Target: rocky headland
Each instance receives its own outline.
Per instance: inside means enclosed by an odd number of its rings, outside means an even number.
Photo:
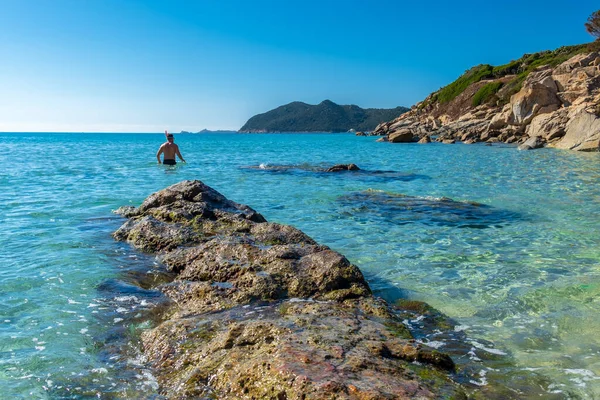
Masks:
[[[160,323],[142,334],[143,351],[160,385],[160,393],[167,398],[272,399],[334,399],[466,398],[464,388],[454,381],[455,365],[449,356],[417,342],[403,322],[403,310],[374,297],[360,270],[342,255],[320,244],[293,227],[270,222],[250,207],[233,202],[200,181],[183,181],[151,195],[138,207],[122,207],[117,212],[129,219],[114,234],[115,239],[128,242],[139,250],[156,254],[163,266],[173,274],[173,280],[158,287],[172,302]],[[427,308],[408,302],[410,309]]]
[[[312,105],[297,101],[276,108],[267,112],[253,116],[240,128],[239,132],[347,132],[351,130],[362,131],[371,131],[380,123],[395,118],[410,109],[403,107],[398,107],[391,109],[378,109],[370,108],[364,109],[356,105],[339,105],[329,100],[325,100],[317,105]]]
[[[521,59],[502,66],[479,65],[471,69],[451,84],[433,93],[406,113],[391,121],[380,124],[371,134],[385,136],[382,140],[393,142],[417,142],[426,143],[432,141],[451,143],[461,141],[468,144],[479,142],[493,143],[498,142],[520,144],[519,149],[531,149],[545,146],[582,151],[598,151],[600,147],[600,55],[591,44],[565,47],[552,51],[524,55]]]

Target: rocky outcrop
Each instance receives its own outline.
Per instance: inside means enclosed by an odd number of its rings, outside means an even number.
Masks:
[[[540,73],[535,73],[531,75],[529,80],[525,83],[523,89],[511,97],[510,103],[512,112],[512,123],[516,125],[528,125],[536,115],[548,113],[556,111],[563,104],[557,95],[557,87],[549,74],[550,70],[545,70]]]
[[[168,317],[142,335],[143,351],[160,385],[160,394],[166,398],[273,399],[333,398],[342,399],[466,398],[461,387],[449,378],[455,366],[450,357],[415,341],[403,323],[398,310],[373,296],[360,270],[339,253],[319,244],[302,232],[292,227],[268,222],[252,208],[231,201],[199,181],[184,181],[151,195],[138,208],[124,207],[117,211],[130,219],[113,234],[116,239],[126,241],[141,250],[157,253],[157,257],[174,276],[174,280],[158,287],[174,303]]]
[[[518,146],[518,150],[531,150],[543,147],[543,141],[539,138],[541,137],[532,137],[528,139],[527,139],[524,143]]]
[[[355,164],[351,163],[352,164],[338,164],[331,167],[326,170],[326,172],[330,172],[349,171],[356,171],[361,169]]]
[[[499,95],[513,87],[519,81],[515,74],[494,79],[475,82],[449,103],[443,104],[437,101],[437,92],[412,108],[410,112],[403,114],[395,120],[380,124],[371,134],[384,136],[391,142],[419,141],[428,135],[437,141],[447,143],[455,139],[466,143],[485,142],[523,143],[532,138],[537,138],[528,144],[535,143],[536,147],[551,146],[558,148],[585,151],[598,151],[600,147],[598,127],[600,123],[600,55],[597,51],[575,55],[557,66],[541,65],[528,74],[520,89],[503,103],[497,95],[495,101],[489,101],[479,104],[475,96],[488,85],[507,85],[507,89],[500,89]],[[532,148],[528,145],[523,148]]]
[[[405,128],[398,130],[394,131],[388,135],[388,140],[393,143],[399,143],[412,142],[413,138],[413,134],[411,130],[406,128]]]
[[[566,124],[564,137],[554,145],[558,148],[585,151],[598,151],[600,147],[600,117],[592,110],[580,109],[572,113]]]

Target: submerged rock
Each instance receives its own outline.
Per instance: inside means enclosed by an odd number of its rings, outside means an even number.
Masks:
[[[355,164],[351,163],[352,164],[338,164],[331,167],[326,170],[326,172],[330,172],[349,171],[356,171],[361,169]]]
[[[418,179],[430,179],[430,177],[425,175],[387,170],[368,170],[359,168],[356,164],[339,164],[329,167],[324,166],[321,164],[311,164],[304,163],[300,164],[283,165],[277,164],[272,165],[264,164],[240,167],[244,170],[265,173],[281,174],[300,175],[310,174],[319,177],[330,177],[329,172],[340,172],[351,171],[354,173],[348,174],[343,174],[346,179],[354,179],[378,181],[410,181]],[[131,212],[131,207],[122,207],[123,215],[126,216]]]
[[[158,286],[174,303],[168,319],[142,334],[143,350],[160,386],[160,394],[166,398],[277,399],[326,398],[349,399],[432,398],[466,398],[461,386],[449,379],[455,365],[449,356],[416,342],[402,321],[401,314],[383,300],[374,297],[360,270],[340,254],[322,245],[293,227],[267,222],[264,217],[249,207],[232,202],[199,181],[184,181],[151,195],[138,209],[120,209],[130,219],[113,236],[118,240],[125,240],[143,251],[158,252],[159,260],[176,276],[174,281]]]
[[[496,208],[480,203],[464,201],[458,201],[443,197],[444,198],[417,197],[371,190],[353,193],[341,197],[337,200],[343,207],[343,212],[349,215],[369,218],[392,224],[399,225],[418,223],[426,225],[443,226],[454,226],[460,228],[482,229],[494,227],[501,227],[511,222],[515,219],[523,217],[517,213]]]

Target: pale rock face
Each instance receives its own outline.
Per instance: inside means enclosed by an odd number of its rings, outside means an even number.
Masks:
[[[440,121],[437,119],[430,116],[431,117],[428,117],[427,121],[431,127],[435,129],[439,129],[442,125]]]
[[[540,69],[529,74],[529,75],[526,79],[523,84],[523,87],[530,86],[534,83],[539,82],[545,81],[546,79],[547,78],[552,76],[552,74],[553,70],[551,68],[547,67],[540,67],[543,69]]]
[[[578,68],[585,67],[592,65],[596,65],[595,61],[600,55],[598,52],[591,52],[593,53],[581,54],[577,55],[564,62],[558,66],[554,70],[553,75],[567,74]]]
[[[556,93],[558,90],[557,84],[551,76],[548,76],[543,79],[539,81],[539,83],[549,88],[552,92]]]
[[[531,123],[527,127],[526,132],[529,137],[541,137],[548,141],[551,141],[557,138],[564,136],[565,132],[565,124],[568,119],[566,109],[561,109],[552,113],[541,114],[532,119]]]
[[[543,147],[543,141],[538,137],[531,137],[518,147],[518,150],[531,150]]]
[[[568,83],[568,82],[571,77],[571,73],[566,73],[568,74],[557,74],[552,76],[553,79],[558,89],[558,92],[563,92],[565,91],[565,87]]]
[[[474,113],[470,112],[467,113],[462,115],[456,120],[459,121],[466,121],[471,120],[476,118],[476,116]]]
[[[578,97],[588,95],[594,90],[600,87],[600,71],[599,67],[596,63],[596,59],[600,58],[599,53],[591,53],[576,56],[567,61],[555,68],[552,77],[556,83],[558,88],[561,93],[559,95],[565,104],[567,105],[575,101]]]
[[[401,120],[396,122],[389,126],[389,131],[392,132],[397,131],[406,127],[414,123],[416,121],[409,119],[404,119],[406,120]]]
[[[526,125],[538,114],[546,113],[556,111],[562,103],[557,96],[556,91],[538,82],[536,82],[528,86],[524,87],[516,94],[512,96],[510,102],[515,123]]]
[[[582,110],[571,118],[567,124],[564,137],[553,147],[561,149],[566,149],[582,151],[600,151],[600,118],[593,114],[589,113],[584,110]]]
[[[439,116],[439,121],[440,121],[442,125],[445,125],[452,121],[451,120],[450,116],[446,114]]]
[[[411,130],[409,129],[402,129],[400,130],[389,134],[388,139],[390,142],[395,143],[402,143],[411,142],[413,139],[413,134]]]
[[[513,123],[513,118],[512,109],[510,104],[506,104],[503,108],[502,111],[494,115],[491,120],[488,129],[498,129]]]

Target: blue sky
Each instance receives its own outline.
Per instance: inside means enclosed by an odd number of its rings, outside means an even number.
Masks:
[[[563,1],[443,1],[413,2],[374,0],[185,1],[119,0],[0,0],[0,131],[131,132],[151,132],[210,129],[238,129],[252,116],[292,101],[316,104],[327,98],[340,104],[356,104],[365,108],[389,108],[401,105],[410,106],[453,80],[473,65],[487,63],[499,66],[528,53],[592,41],[583,26],[588,16],[600,7],[597,1],[582,0],[568,4]]]

